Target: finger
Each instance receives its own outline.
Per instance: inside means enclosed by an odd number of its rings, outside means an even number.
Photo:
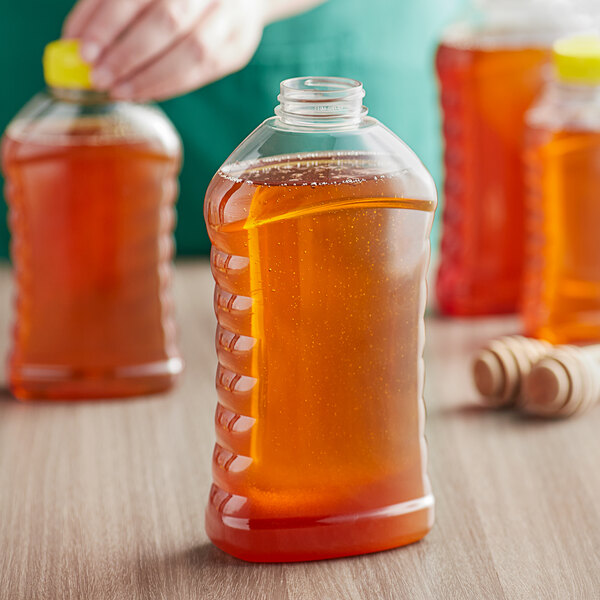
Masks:
[[[191,30],[210,5],[210,0],[160,0],[151,5],[107,50],[98,62],[92,75],[94,83],[101,89],[111,88],[115,82],[128,76],[147,62],[163,53],[166,49]]]
[[[212,48],[225,48],[231,31],[227,20],[220,10],[201,21],[194,30],[180,40],[158,59],[120,83],[111,93],[116,98],[161,99],[193,89],[219,67],[217,56]]]
[[[83,27],[79,34],[81,41],[81,55],[83,59],[91,63],[95,63],[122,31],[133,24],[142,11],[149,6],[152,0],[104,0],[97,8],[92,17]]]
[[[161,100],[187,92],[207,84],[225,75],[240,69],[248,63],[260,40],[261,30],[260,26],[252,26],[240,15],[235,20],[224,10],[216,10],[207,18],[202,20],[192,32],[181,40],[159,59],[121,83],[111,93],[115,98],[145,100]]]
[[[102,0],[79,0],[74,6],[66,18],[63,25],[62,36],[65,38],[78,38],[81,32],[97,8],[101,4]]]

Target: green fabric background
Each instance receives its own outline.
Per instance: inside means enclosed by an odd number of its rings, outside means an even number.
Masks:
[[[184,142],[184,165],[180,180],[179,218],[176,234],[179,255],[206,253],[209,248],[202,211],[205,190],[214,172],[244,137],[273,112],[281,79],[302,75],[322,75],[351,77],[362,81],[366,91],[365,103],[371,113],[394,131],[417,152],[440,186],[441,164],[439,121],[432,55],[441,30],[456,14],[464,0],[329,0],[324,4],[304,14],[267,27],[257,53],[245,69],[205,88],[163,103],[163,107],[179,131]],[[45,43],[59,36],[62,21],[72,5],[72,0],[37,0],[33,2],[3,3],[0,12],[0,76],[4,84],[0,100],[0,128],[4,128],[25,102],[43,87],[41,57]],[[0,256],[7,257],[9,240],[3,204],[0,208]]]

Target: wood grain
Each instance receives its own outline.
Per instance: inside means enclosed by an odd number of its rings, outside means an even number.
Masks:
[[[429,317],[426,359],[430,472],[437,501],[437,526],[423,542],[405,548],[367,556],[313,563],[253,565],[231,558],[210,545],[203,530],[203,513],[210,481],[210,460],[213,442],[214,378],[212,283],[206,262],[178,263],[176,293],[186,371],[180,387],[169,396],[126,401],[67,404],[19,404],[3,393],[0,402],[0,600],[74,599],[273,599],[277,600],[382,599],[591,599],[600,597],[600,409],[572,421],[548,422],[521,418],[510,411],[496,412],[478,408],[469,376],[469,357],[488,336],[517,332],[517,322],[511,319],[445,320]],[[0,352],[5,352],[9,327],[9,272],[0,268]]]

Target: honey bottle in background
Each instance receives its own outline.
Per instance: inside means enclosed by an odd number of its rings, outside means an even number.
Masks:
[[[549,82],[539,99],[527,114],[526,156],[528,191],[528,245],[523,316],[527,334],[545,339],[554,343],[600,341],[600,38],[596,36],[581,36],[556,42],[554,50],[555,81]]]
[[[208,535],[216,545],[235,556],[254,561],[287,561],[316,559],[377,551],[413,542],[423,537],[432,526],[433,500],[426,472],[426,448],[424,439],[423,368],[425,277],[430,253],[429,236],[436,200],[434,183],[419,159],[393,134],[365,112],[361,83],[339,78],[300,78],[283,81],[276,116],[266,120],[233,153],[212,180],[206,195],[205,216],[213,247],[210,261],[216,282],[215,307],[217,317],[218,391],[213,477],[206,522]]]
[[[183,365],[176,346],[170,292],[172,272],[174,209],[181,155],[180,140],[168,119],[156,108],[128,103],[112,103],[106,95],[91,89],[89,67],[79,58],[77,41],[57,41],[45,48],[44,63],[48,91],[35,97],[8,126],[2,147],[16,292],[14,334],[9,360],[9,384],[13,394],[20,399],[76,399],[125,396],[168,390]]]
[[[540,90],[551,43],[564,28],[581,26],[574,11],[576,2],[567,6],[553,0],[476,0],[470,20],[450,28],[439,46],[436,61],[443,118],[445,177],[441,252],[436,288],[437,303],[441,312],[448,315],[479,315],[517,311],[521,293],[524,256],[524,188],[522,162],[522,142],[525,112]]]

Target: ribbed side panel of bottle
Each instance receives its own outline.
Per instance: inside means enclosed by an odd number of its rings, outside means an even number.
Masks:
[[[547,225],[545,215],[543,185],[544,171],[540,144],[539,133],[531,129],[526,136],[526,146],[524,155],[526,191],[526,257],[523,295],[521,309],[526,335],[535,336],[539,334],[541,325],[548,319],[547,301],[545,297],[545,289],[544,282],[547,263],[545,249],[547,245]]]
[[[27,334],[27,325],[30,321],[31,309],[31,289],[33,274],[31,267],[31,252],[25,241],[27,237],[27,226],[26,215],[22,208],[15,200],[22,193],[17,179],[8,177],[5,181],[4,192],[8,205],[8,225],[11,232],[10,250],[13,270],[13,283],[14,287],[13,300],[14,318],[12,332],[13,341],[8,359],[9,366],[20,360],[20,346],[17,341]]]
[[[444,144],[444,199],[440,264],[437,276],[436,292],[439,308],[446,313],[461,312],[460,304],[469,293],[470,280],[473,276],[473,262],[476,252],[476,226],[478,206],[473,202],[475,195],[472,186],[473,142],[475,134],[472,115],[475,109],[467,89],[468,68],[471,57],[468,53],[454,53],[453,49],[442,46],[438,51],[436,63],[440,84],[440,102],[442,111]]]
[[[169,168],[165,178],[163,193],[159,208],[158,247],[159,298],[161,309],[161,321],[164,339],[164,350],[167,360],[178,359],[179,354],[175,316],[175,304],[173,296],[173,289],[175,246],[174,229],[177,218],[175,204],[179,190],[179,185],[177,179],[177,169]]]
[[[216,441],[213,457],[213,485],[209,500],[221,514],[227,505],[241,505],[246,500],[239,494],[248,478],[248,471],[252,464],[252,436],[256,418],[255,408],[258,391],[258,380],[256,376],[257,342],[251,335],[253,303],[250,292],[249,257],[229,253],[213,246],[211,254],[211,267],[215,282],[214,306],[217,319],[216,344],[218,363],[216,378],[218,401],[215,417]]]

